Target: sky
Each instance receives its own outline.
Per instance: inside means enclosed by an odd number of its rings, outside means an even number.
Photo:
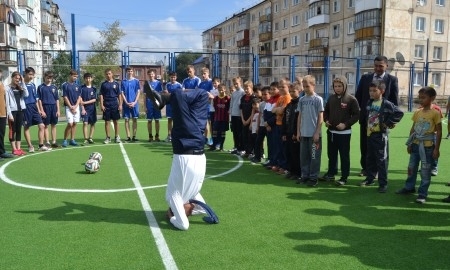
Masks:
[[[77,1],[71,0],[53,0],[59,7],[59,12],[68,32],[67,49],[72,49],[72,36],[71,14],[75,14],[76,50],[88,50],[92,42],[99,41],[99,30],[105,30],[105,23],[111,24],[117,19],[120,23],[120,27],[126,34],[121,40],[119,50],[136,50],[145,49],[150,50],[179,51],[191,50],[196,51],[202,49],[202,32],[224,21],[226,17],[231,17],[233,13],[237,13],[254,5],[261,1],[255,0],[222,0],[218,1],[198,0],[165,0],[161,1],[149,0],[134,0],[122,1],[100,0],[81,0]]]

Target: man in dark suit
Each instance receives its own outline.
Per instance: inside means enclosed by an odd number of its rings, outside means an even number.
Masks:
[[[360,162],[362,170],[361,171],[360,176],[366,176],[366,160],[367,144],[366,146],[367,138],[367,105],[370,98],[369,93],[369,84],[375,80],[383,80],[386,86],[383,96],[385,98],[398,107],[398,78],[385,72],[388,66],[388,59],[384,56],[377,56],[374,60],[374,72],[362,75],[357,88],[355,95],[360,107],[360,115],[359,119],[360,129],[360,149],[361,157]]]

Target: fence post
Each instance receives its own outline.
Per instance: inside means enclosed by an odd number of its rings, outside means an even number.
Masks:
[[[18,67],[18,71],[22,74],[24,70],[23,58],[24,60],[25,58],[23,57],[24,53],[20,51],[17,51],[17,55]]]
[[[328,99],[329,89],[329,70],[330,56],[325,56],[324,59],[324,99],[325,101]]]
[[[360,72],[361,66],[361,58],[358,57],[356,60],[356,73],[355,75],[356,79],[355,83],[356,87],[360,84],[359,83],[361,75],[360,76],[361,70]],[[356,88],[355,91],[356,93]]]
[[[414,77],[415,63],[413,62],[410,67],[410,79],[408,95],[407,100],[408,98],[408,112],[410,112],[412,111],[413,99]]]
[[[253,80],[254,84],[260,83],[259,82],[259,56],[257,54],[253,54]]]
[[[292,83],[295,79],[295,67],[296,65],[295,60],[295,56],[292,56],[291,54],[290,59],[290,80]]]

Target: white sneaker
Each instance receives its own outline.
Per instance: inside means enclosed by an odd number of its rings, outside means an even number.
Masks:
[[[108,137],[104,140],[104,144],[109,144],[111,141],[112,140]]]
[[[38,148],[40,149],[37,150],[42,151],[48,151],[52,149],[50,148],[45,145],[42,146]]]
[[[432,169],[431,172],[432,177],[433,176],[437,176],[438,174],[438,170],[436,169]]]
[[[120,140],[120,136],[116,136],[118,137],[115,137],[115,143],[122,143],[121,138]]]
[[[29,153],[34,153],[35,151],[35,150],[34,146],[30,146],[28,150]]]

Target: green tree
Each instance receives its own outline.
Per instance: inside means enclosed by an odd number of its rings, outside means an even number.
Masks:
[[[192,65],[193,62],[202,55],[201,53],[185,52],[181,52],[181,53],[177,55],[175,60],[176,70],[177,76],[180,81],[188,77],[186,70],[187,65]]]
[[[88,54],[86,58],[86,64],[82,66],[83,71],[92,73],[94,78],[93,83],[94,85],[99,86],[104,79],[104,70],[108,68],[112,69],[114,73],[121,72],[120,65],[121,67],[121,56],[119,46],[120,40],[125,36],[125,32],[120,27],[120,22],[115,20],[112,24],[105,23],[105,29],[98,31],[100,35],[100,41],[91,43],[90,50],[95,51]]]
[[[72,63],[71,55],[69,52],[61,51],[60,51],[52,61],[52,69],[51,69],[54,73],[54,84],[59,88],[60,88],[62,84],[66,81],[68,76],[71,69]]]

